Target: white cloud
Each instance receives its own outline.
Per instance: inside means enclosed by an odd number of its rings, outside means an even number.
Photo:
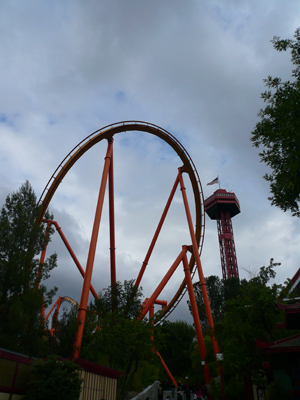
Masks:
[[[223,188],[237,192],[242,212],[233,221],[238,262],[240,266],[255,268],[266,265],[271,257],[283,264],[278,269],[278,280],[293,276],[298,266],[298,220],[271,207],[267,199],[269,188],[261,176],[266,172],[249,140],[251,131],[257,121],[257,113],[263,105],[259,94],[264,90],[263,79],[270,74],[289,79],[291,70],[289,54],[275,52],[270,42],[273,36],[292,37],[300,14],[298,1],[233,1],[216,0],[208,2],[156,1],[147,2],[125,1],[56,1],[49,3],[32,0],[25,3],[2,2],[0,6],[0,75],[1,202],[28,178],[39,196],[57,166],[76,144],[92,132],[108,124],[123,120],[146,120],[170,131],[183,145],[192,157],[201,178],[205,198],[216,189],[205,185],[219,174]],[[144,134],[124,133],[115,136],[115,192],[118,280],[135,278],[177,173],[179,159],[166,145]],[[105,144],[101,143],[90,150],[78,161],[61,184],[50,205],[78,254],[84,267],[105,152]],[[188,235],[178,194],[170,212],[169,227],[151,260],[152,270],[146,274],[142,284],[148,295],[161,278],[167,265]],[[58,239],[54,239],[49,251],[58,246],[60,268],[53,275],[51,283],[57,279],[63,295],[69,295],[79,301],[81,280]],[[221,275],[216,223],[207,219],[202,261],[205,275]],[[109,284],[107,250],[108,246],[107,225],[100,236],[94,278],[97,291]],[[178,271],[172,280],[173,292],[182,278],[182,271]],[[103,213],[103,222],[108,223],[107,201]]]

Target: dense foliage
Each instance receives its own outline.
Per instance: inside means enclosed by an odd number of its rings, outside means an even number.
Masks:
[[[94,340],[93,351],[97,353],[98,360],[103,364],[121,371],[124,373],[120,380],[118,389],[122,393],[126,392],[129,388],[134,376],[143,362],[153,359],[152,349],[155,341],[151,340],[153,327],[149,320],[139,318],[142,307],[142,289],[135,290],[134,281],[130,281],[125,281],[123,285],[119,282],[104,291],[90,308],[99,316],[100,328],[94,332]]]
[[[262,362],[267,361],[265,353],[260,351],[256,346],[255,341],[272,342],[292,334],[284,328],[278,329],[276,323],[284,321],[284,316],[275,305],[282,294],[287,295],[283,286],[273,282],[276,275],[275,269],[280,263],[274,263],[272,258],[269,265],[261,267],[258,273],[247,280],[230,279],[225,281],[213,276],[206,278],[208,295],[210,299],[213,314],[215,318],[215,336],[219,343],[220,350],[223,354],[222,366],[224,373],[226,399],[237,399],[244,398],[245,394],[244,380],[251,376],[252,380],[259,386],[263,388],[267,382],[262,374]],[[207,352],[207,360],[212,376],[216,375],[216,365],[212,352],[210,338],[206,336],[205,341]],[[202,293],[198,290],[196,284],[196,295],[201,321],[206,329],[206,334],[210,334],[205,321],[205,311],[203,303]],[[194,365],[200,367],[200,358],[195,346],[195,350],[192,356]]]
[[[47,307],[50,303],[56,289],[48,290],[43,283],[49,276],[50,271],[56,266],[56,254],[51,255],[41,266],[39,260],[39,256],[53,230],[49,229],[48,239],[45,238],[46,227],[37,225],[38,210],[35,193],[28,181],[17,191],[6,197],[6,201],[1,210],[0,217],[0,346],[32,355],[39,355],[43,345],[43,324],[40,313],[43,305]]]
[[[246,375],[250,375],[260,384],[261,368],[263,359],[263,355],[257,351],[255,340],[272,342],[289,334],[283,329],[277,329],[276,323],[282,321],[283,316],[276,307],[275,303],[282,289],[281,285],[274,283],[270,283],[276,274],[274,269],[278,264],[271,259],[269,267],[261,267],[259,273],[248,281],[244,281],[241,285],[241,289],[240,293],[236,298],[226,301],[225,310],[225,317],[216,324],[216,335],[220,343],[224,357],[224,370],[228,376],[238,376],[241,378]]]
[[[156,328],[155,333],[163,335],[164,341],[158,345],[158,349],[163,359],[166,363],[172,374],[178,381],[184,382],[187,375],[191,381],[193,374],[193,369],[191,355],[194,345],[194,341],[196,336],[194,327],[186,322],[184,321],[176,321],[174,322],[164,321],[161,325]],[[166,374],[162,375],[165,376],[163,380],[167,380]],[[199,354],[199,347],[198,352]]]
[[[124,373],[118,381],[118,395],[121,396],[130,389],[139,390],[153,382],[157,377],[157,367],[158,361],[152,352],[155,342],[152,338],[153,328],[151,321],[139,318],[142,307],[142,290],[134,288],[134,281],[118,282],[114,285],[103,290],[98,299],[90,303],[86,318],[80,357],[120,371]],[[64,357],[71,357],[77,329],[77,307],[72,307],[69,311],[65,310],[60,318],[55,323],[53,336],[49,337],[48,341],[51,352]],[[147,377],[141,371],[147,370]]]
[[[230,299],[234,298],[240,293],[241,287],[244,281],[240,282],[238,278],[232,278],[225,280],[220,279],[218,276],[212,275],[205,278],[207,292],[210,304],[211,311],[214,323],[218,322],[220,320],[224,318],[225,302]],[[210,331],[207,318],[200,282],[197,282],[193,285],[202,329],[205,335],[209,335]],[[190,302],[188,299],[187,303],[190,311],[192,314]]]
[[[300,29],[296,29],[294,36],[294,40],[289,39],[283,40],[278,37],[274,37],[272,41],[274,48],[278,51],[282,51],[291,50],[291,62],[295,67],[292,71],[292,81],[282,82],[281,78],[270,76],[264,80],[267,89],[261,96],[266,104],[265,108],[260,110],[259,115],[260,119],[252,133],[251,141],[255,147],[264,147],[260,153],[261,161],[265,162],[271,169],[271,173],[267,173],[263,176],[270,184],[270,189],[272,196],[268,197],[272,204],[285,211],[290,210],[294,216],[300,216],[299,206],[300,196],[300,82]]]
[[[51,356],[46,360],[34,361],[33,366],[33,371],[34,379],[29,384],[29,388],[22,400],[78,400],[81,389],[81,380],[78,372],[79,366],[71,361],[59,359],[57,356]]]
[[[61,357],[72,357],[77,327],[77,307],[72,307],[69,311],[64,310],[58,319],[54,319],[54,331],[50,335],[43,323],[40,312],[43,305],[48,306],[56,289],[48,291],[43,283],[56,265],[56,255],[52,255],[40,266],[39,256],[51,234],[45,239],[46,227],[36,224],[38,213],[35,194],[27,181],[19,191],[8,196],[0,214],[0,347],[42,357],[55,354]],[[90,304],[87,313],[80,357],[122,371],[123,375],[118,384],[119,399],[132,390],[138,391],[157,380],[170,384],[170,379],[154,354],[154,347],[158,350],[176,380],[194,385],[204,383],[198,344],[195,339],[195,328],[184,321],[166,322],[154,328],[153,324],[156,320],[139,319],[142,308],[142,290],[135,288],[134,281],[125,281],[123,285],[119,282],[99,293],[99,299]],[[245,398],[244,378],[251,375],[255,382],[263,387],[265,381],[261,379],[261,364],[265,356],[255,347],[255,339],[271,342],[291,334],[283,329],[278,329],[275,323],[283,321],[283,316],[274,305],[283,287],[274,283],[276,263],[271,259],[269,266],[260,268],[259,273],[248,280],[229,279],[224,281],[215,276],[206,277],[206,285],[215,324],[215,334],[224,357],[222,365],[225,380],[226,400]],[[36,363],[36,392],[33,385],[28,399],[46,398],[42,391],[58,379],[54,389],[60,385],[59,379],[68,369],[58,372],[65,365],[50,356],[48,363]],[[194,284],[207,354],[206,360],[213,378],[218,372],[213,352],[200,285]],[[216,400],[220,394],[219,388],[214,384]],[[39,373],[49,377],[40,383]],[[52,365],[53,375],[46,371]],[[74,374],[74,382],[79,383]]]

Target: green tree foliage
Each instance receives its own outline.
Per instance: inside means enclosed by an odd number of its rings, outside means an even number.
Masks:
[[[162,334],[164,338],[162,345],[158,346],[158,350],[171,372],[175,378],[184,382],[185,375],[186,376],[192,377],[192,365],[191,354],[193,350],[193,345],[196,334],[193,326],[184,321],[178,321],[172,322],[168,321],[164,321],[161,325],[157,327],[156,332]]]
[[[278,37],[274,37],[272,41],[274,48],[278,51],[291,51],[291,59],[292,63],[295,67],[292,71],[292,79],[282,83],[281,78],[269,76],[264,81],[267,89],[261,96],[266,104],[265,108],[260,110],[259,115],[260,119],[252,133],[251,141],[255,147],[263,146],[263,150],[259,153],[261,160],[267,164],[273,172],[265,174],[264,177],[270,184],[270,190],[272,195],[269,199],[272,205],[279,207],[284,211],[290,210],[293,215],[300,217],[299,205],[300,197],[300,137],[299,133],[300,127],[300,29],[295,30],[294,40],[289,39],[283,40]]]
[[[141,288],[136,288],[134,285],[134,280],[125,280],[123,284],[121,282],[117,282],[111,287],[104,289],[102,294],[100,294],[99,299],[95,301],[95,308],[100,317],[104,317],[114,311],[126,318],[132,320],[139,317],[142,309],[142,298],[143,296]]]
[[[291,400],[295,398],[292,394],[288,393],[279,385],[273,382],[267,387],[265,399],[268,400]]]
[[[258,385],[264,386],[266,382],[262,377],[262,363],[265,359],[265,354],[256,347],[255,340],[272,342],[295,333],[277,328],[276,323],[284,321],[284,314],[276,308],[275,302],[282,297],[287,297],[286,285],[288,285],[288,279],[283,286],[273,283],[276,275],[275,269],[280,264],[275,262],[271,259],[269,265],[261,267],[258,273],[247,280],[241,280],[234,278],[223,281],[216,277],[206,277],[207,289],[215,324],[215,335],[224,358],[222,365],[224,373],[226,398],[235,400],[246,397],[244,379],[251,376]],[[216,374],[216,364],[211,344],[202,294],[199,284],[194,284],[201,322],[205,336],[205,344],[207,352],[206,360],[212,376]],[[201,368],[201,362],[198,349],[195,344],[191,357],[194,370]],[[198,374],[199,380],[203,379],[203,374]],[[216,387],[215,392],[220,391],[220,387]]]
[[[240,293],[236,298],[226,301],[225,313],[225,317],[216,324],[216,336],[224,357],[223,365],[226,378],[238,377],[242,378],[250,373],[257,383],[261,383],[261,367],[264,355],[257,350],[255,343],[255,339],[267,342],[271,342],[288,335],[287,331],[276,327],[276,322],[282,322],[283,315],[278,310],[275,305],[275,301],[283,288],[275,283],[270,284],[276,274],[274,268],[281,264],[275,263],[271,258],[269,267],[261,267],[258,275],[252,278],[247,282],[244,281],[240,289]]]
[[[215,323],[220,320],[224,317],[225,301],[236,297],[240,293],[242,282],[240,282],[238,278],[231,278],[226,280],[222,280],[217,276],[212,275],[205,278],[207,292],[210,304],[213,319]],[[210,333],[201,287],[200,283],[196,282],[193,286],[194,286],[194,290],[201,324],[202,329],[205,335]],[[187,302],[190,312],[192,313],[189,299]]]
[[[127,392],[134,382],[134,377],[138,370],[143,367],[147,361],[152,360],[156,362],[152,351],[155,343],[151,338],[153,333],[153,326],[151,322],[145,318],[140,320],[140,313],[142,309],[142,290],[134,288],[134,280],[125,281],[123,285],[119,282],[105,290],[91,306],[91,310],[95,312],[99,319],[100,325],[97,318],[97,326],[87,342],[83,344],[82,355],[88,349],[91,343],[93,343],[93,355],[97,357],[97,361],[106,366],[119,370],[124,373],[118,383],[118,392],[121,394]],[[131,295],[135,292],[135,296]]]
[[[47,307],[55,293],[55,289],[48,291],[43,283],[49,276],[50,271],[56,266],[56,254],[51,255],[41,266],[38,257],[45,244],[46,227],[37,225],[38,210],[35,193],[27,180],[18,190],[7,197],[0,214],[0,346],[6,348],[26,353],[30,355],[38,355],[42,344],[43,328],[40,313],[43,304]],[[51,228],[47,240],[50,240]]]
[[[54,330],[52,334],[47,333],[47,345],[49,354],[56,354],[62,357],[72,357],[74,352],[74,345],[76,337],[77,327],[78,308],[75,306],[73,306],[69,309],[63,308],[63,312],[59,315],[57,319],[53,317],[52,326]],[[90,325],[90,311],[88,311],[87,326]],[[93,328],[94,330],[95,325],[94,323]],[[91,352],[93,351],[91,348]]]
[[[99,294],[99,298],[88,306],[80,355],[81,358],[124,372],[122,376],[118,381],[118,393],[120,397],[129,390],[140,390],[157,379],[159,371],[159,360],[153,353],[153,347],[157,340],[152,340],[153,326],[151,322],[146,319],[139,319],[142,308],[142,290],[134,288],[134,281],[130,280],[123,283],[118,282],[111,287],[105,289]],[[73,353],[73,345],[75,341],[77,326],[77,307],[72,307],[68,312],[66,309],[54,325],[54,334],[48,338],[48,345],[51,352],[63,357],[71,357]]]
[[[79,378],[78,367],[74,362],[60,359],[56,356],[50,356],[47,360],[39,361],[35,361],[33,364],[34,379],[29,384],[29,388],[22,400],[78,400],[81,389],[81,379]]]
[[[201,362],[201,358],[199,350],[199,346],[196,340],[194,340],[193,345],[193,349],[191,355],[192,367],[191,376],[193,384],[203,386],[205,383],[203,368]],[[218,376],[218,371],[213,348],[211,337],[208,335],[204,337],[204,341],[206,352],[206,361],[210,374],[213,378]]]
[[[214,322],[223,317],[224,299],[224,285],[222,280],[217,276],[213,275],[205,278],[206,286],[212,314]],[[200,319],[202,328],[204,334],[209,334],[209,329],[202,292],[200,282],[196,282],[193,286],[194,286],[194,290]],[[190,301],[187,301],[189,307],[190,313],[191,311]]]

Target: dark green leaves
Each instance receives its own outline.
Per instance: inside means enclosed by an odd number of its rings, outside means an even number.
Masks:
[[[252,133],[251,140],[254,146],[261,149],[259,154],[262,162],[269,166],[271,172],[264,175],[264,177],[270,184],[270,189],[271,195],[269,198],[271,204],[281,208],[284,212],[290,210],[294,216],[300,216],[299,206],[300,198],[300,30],[297,29],[294,36],[295,40],[282,40],[275,36],[272,41],[274,48],[278,51],[284,51],[291,50],[291,63],[297,67],[292,70],[293,81],[282,82],[281,78],[268,76],[264,81],[267,89],[261,96],[266,104],[265,108],[260,110],[258,115],[260,119]]]
[[[30,388],[23,398],[25,400],[50,400],[54,399],[59,400],[78,400],[81,388],[81,380],[78,373],[78,365],[70,361],[60,359],[56,356],[50,356],[47,360],[37,361],[33,362],[34,379],[29,383]]]
[[[45,244],[46,227],[37,225],[38,210],[35,193],[27,180],[19,190],[8,196],[0,212],[0,346],[6,348],[38,356],[39,350],[39,344],[43,344],[43,328],[40,314],[43,303],[46,308],[55,293],[55,289],[48,291],[42,282],[49,277],[49,273],[56,265],[57,258],[55,254],[51,255],[41,266],[39,262],[39,255]],[[49,234],[53,233],[51,228]]]

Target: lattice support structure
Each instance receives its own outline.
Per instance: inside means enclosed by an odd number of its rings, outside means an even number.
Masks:
[[[219,240],[220,255],[221,259],[221,264],[223,279],[227,279],[231,277],[239,277],[239,276],[235,246],[232,223],[229,212],[228,211],[224,211],[220,213],[220,217],[217,221],[218,234]]]
[[[206,212],[210,218],[217,221],[219,243],[221,264],[223,279],[227,279],[233,277],[239,277],[238,267],[235,246],[232,224],[232,218],[240,212],[240,205],[234,193],[222,189],[218,189],[213,195],[206,199],[204,203]]]

